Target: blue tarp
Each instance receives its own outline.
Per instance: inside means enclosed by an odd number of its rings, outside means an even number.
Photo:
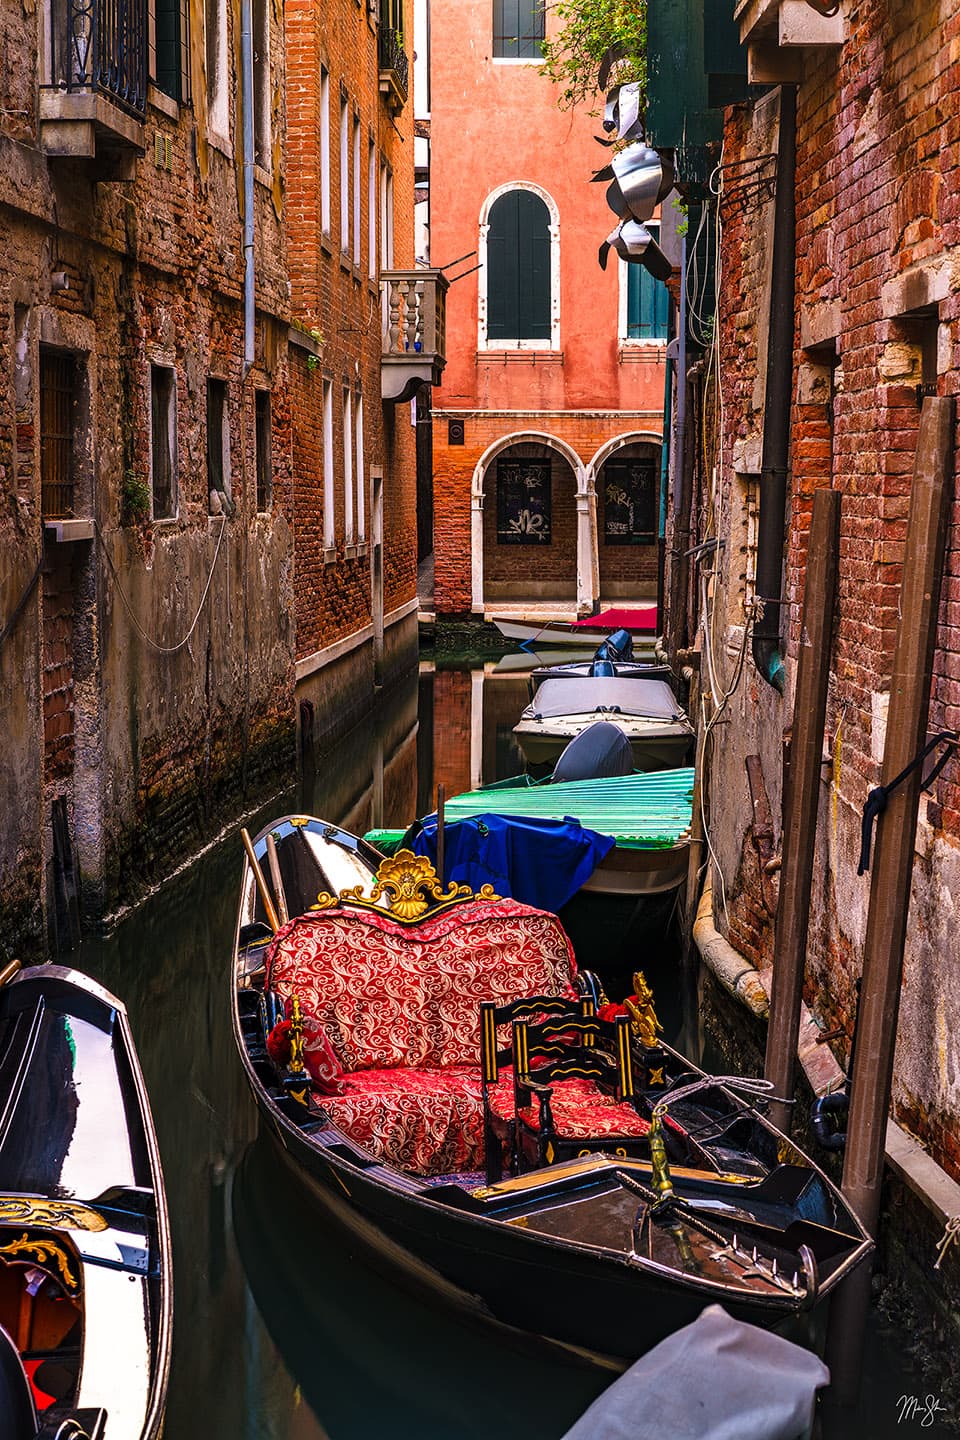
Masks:
[[[541,909],[555,912],[578,891],[615,844],[614,838],[585,828],[575,819],[545,820],[487,814],[445,825],[445,880],[469,885],[474,891],[489,883],[498,895],[511,897]],[[435,865],[437,820],[432,814],[404,841],[418,854],[427,856]]]

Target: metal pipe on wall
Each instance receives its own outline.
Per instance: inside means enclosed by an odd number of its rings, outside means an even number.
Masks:
[[[243,208],[244,294],[244,377],[253,366],[255,355],[255,270],[254,247],[254,156],[255,134],[253,16],[253,0],[241,0],[241,69],[242,75],[241,96],[243,145]]]
[[[793,367],[795,273],[796,85],[780,86],[780,112],[764,416],[757,559],[756,592],[764,607],[754,621],[752,650],[755,667],[771,686],[783,694],[785,674],[780,645],[780,622]]]

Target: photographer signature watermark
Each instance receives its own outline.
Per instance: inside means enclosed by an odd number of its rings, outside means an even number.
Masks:
[[[931,1394],[922,1397],[904,1394],[900,1396],[897,1402],[898,1415],[897,1420],[898,1424],[908,1421],[916,1423],[925,1428],[932,1426],[938,1413],[946,1413],[946,1407],[940,1404],[939,1397]]]

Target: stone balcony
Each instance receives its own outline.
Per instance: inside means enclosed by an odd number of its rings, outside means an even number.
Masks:
[[[846,38],[845,0],[836,0],[835,13],[823,13],[834,8],[829,0],[737,0],[733,17],[739,27],[741,43],[748,48],[748,82],[753,83],[796,83],[802,79],[803,54],[808,49],[840,47]]]
[[[438,385],[446,363],[445,342],[445,306],[448,281],[440,270],[424,269],[383,271],[381,277],[383,324],[381,363],[381,396],[385,403],[398,403],[411,399],[421,385]]]
[[[409,88],[409,60],[404,48],[401,32],[391,27],[381,24],[378,36],[379,87],[391,112],[395,114],[400,112],[407,100]]]
[[[148,21],[148,0],[51,0],[48,13],[49,29],[43,81],[40,91],[40,135],[42,148],[49,155],[88,159],[106,154],[132,157],[144,151],[143,131],[146,109]]]

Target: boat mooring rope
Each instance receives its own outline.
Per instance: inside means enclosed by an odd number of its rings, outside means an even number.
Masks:
[[[939,1270],[944,1259],[952,1245],[960,1243],[960,1212],[948,1218],[945,1224],[943,1235],[936,1245],[937,1259],[934,1264],[933,1269]]]
[[[654,1106],[652,1112],[653,1116],[661,1116],[666,1114],[671,1104],[688,1097],[704,1089],[719,1086],[739,1092],[745,1097],[780,1099],[772,1094],[773,1082],[762,1078],[731,1076],[706,1076],[666,1093]]]

